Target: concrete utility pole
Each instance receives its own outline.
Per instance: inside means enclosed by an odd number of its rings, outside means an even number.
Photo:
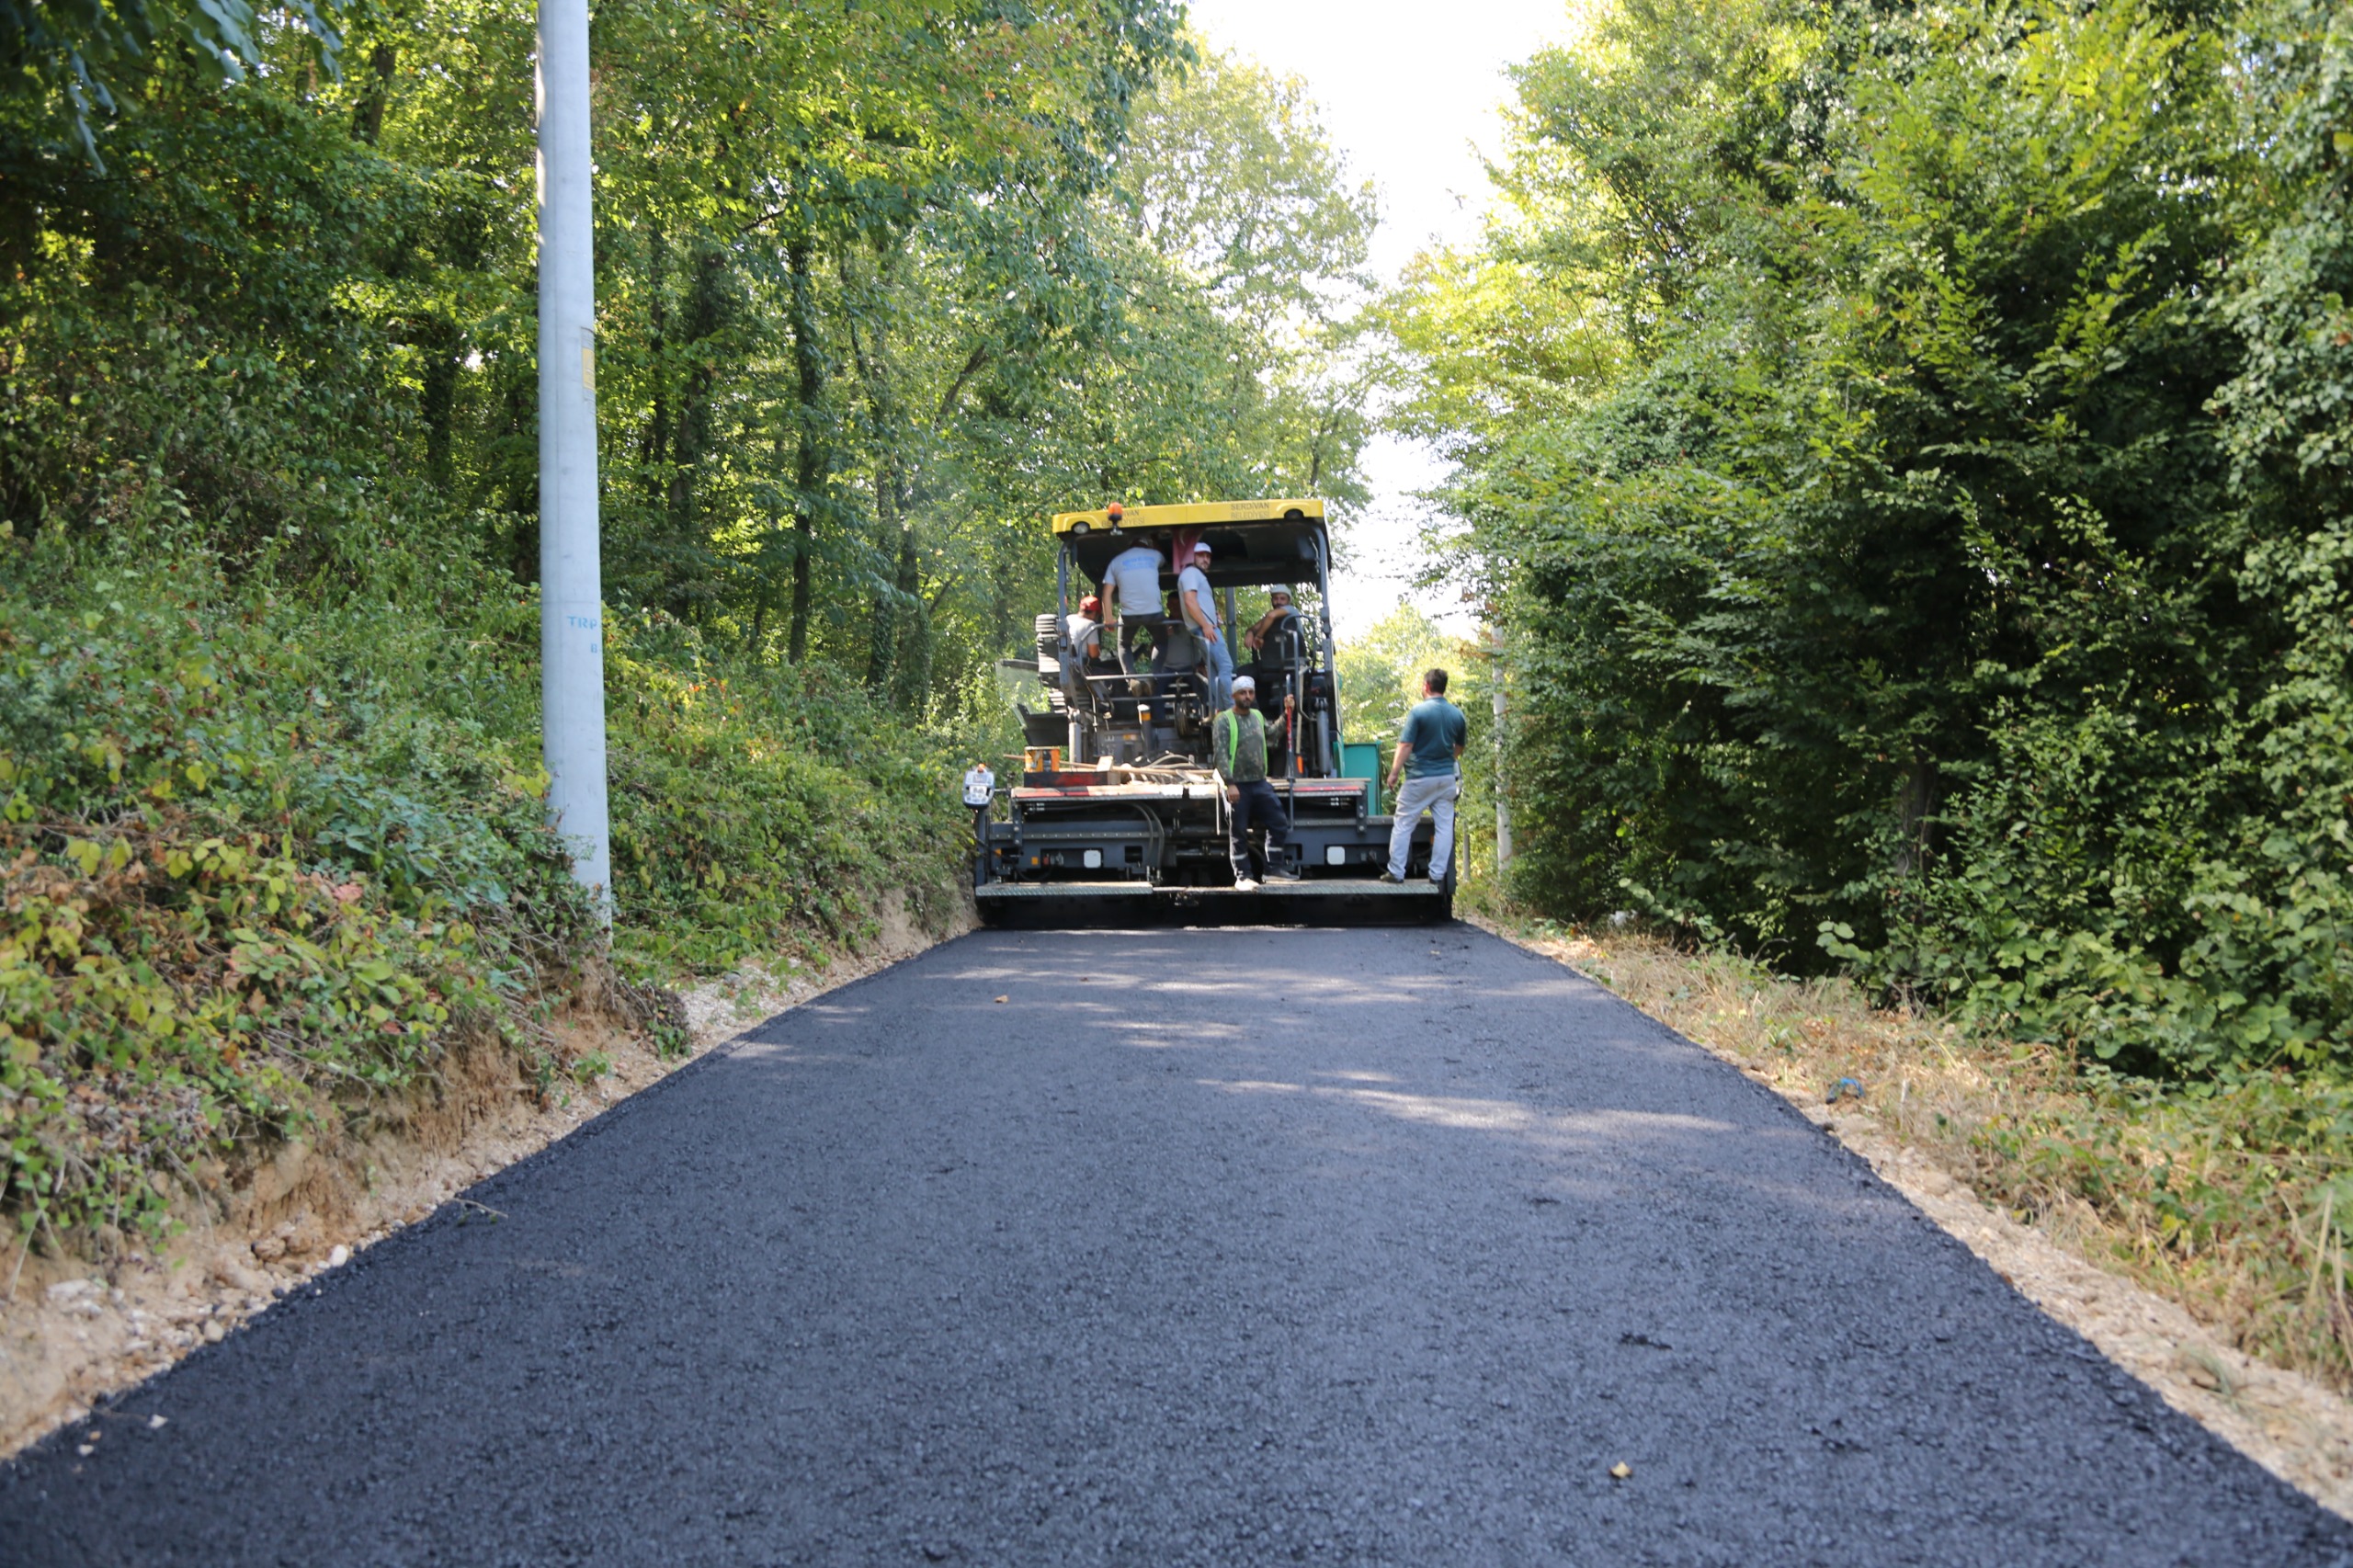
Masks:
[[[608,920],[611,894],[604,694],[594,340],[595,329],[587,0],[540,0],[539,15],[539,310],[540,562],[544,765],[551,777],[547,803],[550,818],[576,845],[574,877],[594,890]]]

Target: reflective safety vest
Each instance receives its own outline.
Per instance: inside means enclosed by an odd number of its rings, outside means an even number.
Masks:
[[[1237,782],[1250,781],[1240,778],[1241,756],[1239,722],[1233,710],[1229,709],[1220,715],[1224,723],[1228,762]],[[1259,779],[1266,777],[1265,747],[1263,742],[1266,727],[1264,715],[1254,709],[1251,715],[1256,731],[1262,741],[1259,756]]]

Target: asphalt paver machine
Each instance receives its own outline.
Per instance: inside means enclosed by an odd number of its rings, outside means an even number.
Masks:
[[[1038,700],[1021,705],[1026,747],[1019,774],[979,828],[974,868],[975,902],[990,923],[1411,923],[1449,917],[1454,883],[1427,881],[1432,824],[1417,825],[1404,884],[1382,882],[1393,819],[1384,812],[1378,742],[1347,740],[1333,658],[1330,540],[1322,500],[1272,499],[1066,513],[1051,519],[1058,557],[1058,608],[1036,618],[1036,660],[1013,663],[1037,674]],[[1214,771],[1209,684],[1193,662],[1173,601],[1177,561],[1199,540],[1211,547],[1207,574],[1238,673],[1253,675],[1269,733],[1268,777],[1288,814],[1284,865],[1300,879],[1238,892],[1230,867],[1226,795]],[[1100,585],[1114,558],[1141,545],[1158,554],[1161,615],[1117,617],[1115,594]],[[1072,645],[1072,615],[1085,597],[1101,591],[1108,626],[1090,658]],[[1290,590],[1293,612],[1271,625],[1256,651],[1242,640],[1277,586]]]

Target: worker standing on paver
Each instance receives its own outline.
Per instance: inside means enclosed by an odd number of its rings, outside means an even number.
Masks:
[[[1288,825],[1282,802],[1267,779],[1265,717],[1256,710],[1256,682],[1244,675],[1233,678],[1232,706],[1212,723],[1215,767],[1226,785],[1230,857],[1237,891],[1255,891],[1260,883],[1255,877],[1247,834],[1255,824],[1266,832],[1266,880],[1289,882],[1301,880],[1285,864]],[[1290,714],[1294,700],[1286,696],[1286,718]]]
[[[1205,574],[1211,558],[1211,547],[1204,540],[1194,545],[1190,562],[1179,574],[1177,590],[1182,614],[1202,642],[1209,672],[1209,707],[1213,711],[1226,709],[1234,687],[1235,666],[1231,650],[1226,646],[1213,591]]]
[[[1460,760],[1467,743],[1467,719],[1445,696],[1449,676],[1443,668],[1432,668],[1423,677],[1423,700],[1411,709],[1401,734],[1387,783],[1394,800],[1389,863],[1380,880],[1392,885],[1404,882],[1414,829],[1426,811],[1433,817],[1434,834],[1428,869],[1429,881],[1443,883],[1449,866],[1454,836],[1454,805],[1460,792]]]
[[[1162,610],[1160,581],[1164,562],[1157,548],[1141,542],[1113,557],[1107,566],[1103,590],[1107,611],[1106,620],[1115,620],[1120,629],[1115,642],[1124,670],[1137,667],[1134,655],[1139,635],[1148,640]]]

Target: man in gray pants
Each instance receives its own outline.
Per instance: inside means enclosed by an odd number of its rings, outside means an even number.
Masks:
[[[1433,819],[1435,832],[1427,874],[1432,883],[1444,882],[1450,862],[1454,835],[1455,801],[1460,792],[1460,760],[1467,743],[1467,722],[1461,710],[1444,698],[1449,676],[1443,668],[1432,668],[1423,677],[1423,699],[1407,715],[1387,782],[1393,798],[1393,817],[1389,862],[1380,880],[1392,885],[1404,882],[1414,830],[1426,810]]]

